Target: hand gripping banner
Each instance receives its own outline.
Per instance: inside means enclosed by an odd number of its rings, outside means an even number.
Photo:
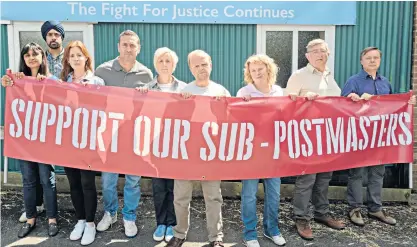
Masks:
[[[14,87],[7,87],[5,117],[5,155],[9,157],[77,168],[154,177],[194,180],[233,180],[292,176],[381,164],[413,162],[413,107],[407,103],[410,94],[375,96],[369,101],[353,102],[345,97],[320,97],[312,102],[302,98],[293,101],[288,97],[252,98],[248,103],[239,98],[216,98],[201,96],[193,96],[187,100],[178,94],[155,92],[142,93],[132,89],[89,85],[85,86],[48,80],[41,82],[29,77],[15,81]]]

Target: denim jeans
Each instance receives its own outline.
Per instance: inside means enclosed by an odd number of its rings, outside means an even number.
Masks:
[[[57,197],[55,175],[54,168],[50,165],[42,164],[40,163],[22,160],[18,160],[21,169],[23,181],[23,192],[26,216],[28,219],[35,218],[37,213],[36,209],[37,203],[37,190],[36,185],[38,179],[42,186],[45,199],[46,214],[49,219],[57,218]]]
[[[140,181],[141,177],[132,175],[125,175],[124,198],[124,206],[122,211],[124,219],[130,221],[136,221],[136,210],[139,204],[141,194],[140,191]],[[118,201],[117,186],[118,178],[119,174],[113,173],[102,172],[102,184],[103,190],[104,210],[108,212],[113,216],[115,215],[118,209]]]
[[[263,225],[264,233],[269,236],[275,236],[281,234],[278,225],[280,194],[280,188],[281,182],[280,178],[268,178],[263,180],[264,192],[264,210]],[[242,213],[241,215],[244,226],[244,237],[245,241],[256,240],[257,238],[257,232],[256,228],[257,224],[257,208],[256,203],[257,201],[256,194],[258,190],[259,179],[255,179],[251,180],[243,180],[242,183],[241,209]]]

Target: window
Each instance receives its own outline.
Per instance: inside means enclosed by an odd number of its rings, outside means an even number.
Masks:
[[[12,24],[8,26],[8,36],[9,58],[9,65],[13,72],[19,68],[20,52],[22,47],[26,44],[30,42],[36,42],[46,50],[47,48],[46,42],[43,39],[40,30],[43,22],[12,22]],[[93,24],[85,23],[69,23],[63,22],[62,24],[65,30],[65,37],[63,41],[64,48],[70,41],[79,40],[83,42],[86,46],[92,57],[94,58],[94,47]],[[94,66],[94,60],[93,62],[93,68]]]
[[[330,56],[327,64],[332,73],[334,70],[334,56],[335,26],[312,26],[290,25],[257,25],[257,52],[266,54],[274,59],[279,68],[280,68],[276,83],[283,88],[285,88],[288,80],[292,73],[300,68],[306,66],[308,62],[305,56],[306,51],[306,47],[309,41],[318,38],[324,39],[328,43],[330,51]]]

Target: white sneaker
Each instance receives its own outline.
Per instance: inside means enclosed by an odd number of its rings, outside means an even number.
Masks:
[[[264,236],[273,241],[276,245],[281,246],[285,245],[286,243],[285,239],[283,238],[281,234],[271,237],[267,235],[264,232]]]
[[[85,226],[84,233],[81,240],[81,245],[88,245],[94,242],[96,233],[96,227],[94,223],[91,227],[91,225],[87,223]]]
[[[27,212],[23,212],[20,217],[19,220],[19,222],[23,223],[27,222],[26,213]]]
[[[70,240],[75,241],[81,239],[81,238],[83,235],[84,230],[86,222],[85,220],[78,220],[78,221],[70,235]]]
[[[23,212],[20,217],[19,220],[19,222],[24,223],[27,221],[26,212]],[[43,204],[40,206],[36,206],[37,212],[37,214],[40,214],[45,210]]]
[[[244,241],[244,245],[246,245],[248,247],[260,247],[260,245],[258,241],[259,240],[251,240],[249,241]]]
[[[97,227],[97,231],[105,231],[113,224],[117,222],[117,211],[116,213],[113,217],[109,214],[111,213],[106,211],[102,219],[98,224]]]
[[[127,237],[132,238],[136,236],[138,231],[137,227],[135,223],[135,221],[130,221],[123,219],[124,222],[125,234]]]

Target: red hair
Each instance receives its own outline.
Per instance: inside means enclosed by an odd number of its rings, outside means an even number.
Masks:
[[[85,69],[85,71],[93,71],[92,66],[92,59],[85,45],[80,41],[76,40],[77,41],[72,41],[67,45],[65,49],[64,54],[62,61],[63,68],[61,74],[60,79],[65,81],[70,73],[73,72],[73,68],[71,66],[69,62],[70,54],[70,50],[75,47],[78,47],[86,58]]]

